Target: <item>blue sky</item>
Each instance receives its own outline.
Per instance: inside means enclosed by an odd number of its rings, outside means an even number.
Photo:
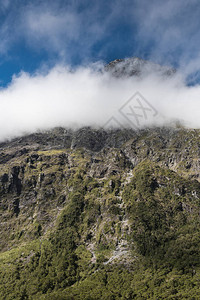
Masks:
[[[85,126],[104,126],[111,117],[119,117],[120,107],[138,91],[159,113],[162,120],[151,120],[153,125],[165,125],[178,120],[189,127],[200,128],[200,70],[200,0],[101,0],[7,0],[0,0],[0,141],[25,134],[58,126],[74,128]],[[157,74],[144,74],[144,78],[115,78],[106,73],[100,73],[98,68],[114,59],[136,56],[161,64],[175,66],[179,72],[166,80]]]
[[[61,0],[56,1],[48,0],[0,0],[0,85],[5,87],[11,80],[13,75],[23,71],[31,74],[39,70],[46,70],[58,64],[74,66],[87,64],[92,62],[101,61],[108,62],[117,58],[137,56],[163,64],[169,64],[181,69],[191,81],[198,81],[200,64],[200,0],[151,0],[123,0],[119,1],[73,0],[69,1]]]

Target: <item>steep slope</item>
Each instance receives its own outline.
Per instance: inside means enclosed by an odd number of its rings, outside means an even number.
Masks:
[[[1,223],[0,246],[0,299],[199,299],[200,261],[199,249],[200,245],[200,184],[199,180],[200,152],[200,131],[177,128],[154,128],[137,131],[131,130],[119,130],[109,131],[85,128],[75,131],[59,128],[50,131],[38,133],[0,144],[0,219]]]

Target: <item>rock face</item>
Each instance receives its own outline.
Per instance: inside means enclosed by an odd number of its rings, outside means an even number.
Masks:
[[[14,149],[17,151],[15,152],[6,151],[6,154],[2,152],[0,159],[0,163],[5,163],[12,158],[20,156],[25,154],[32,150],[41,150],[70,148],[74,149],[79,148],[84,148],[92,151],[97,152],[106,147],[111,147],[118,148],[135,134],[137,134],[131,130],[119,130],[121,129],[111,130],[107,131],[103,129],[96,130],[89,127],[85,127],[78,130],[74,130],[61,128],[56,128],[50,131],[40,132],[19,138],[14,139],[9,142],[0,143],[0,149]]]
[[[198,281],[200,272],[199,238],[200,208],[200,130],[189,130],[181,128],[155,128],[139,130],[114,130],[106,131],[102,129],[83,128],[75,131],[57,127],[53,130],[34,134],[0,144],[0,252],[0,274],[2,279],[0,285],[0,299],[7,299],[169,299],[198,299],[200,294]]]
[[[153,63],[149,61],[144,60],[137,57],[131,57],[133,58],[122,59],[118,59],[111,62],[105,67],[105,70],[111,73],[113,76],[121,78],[124,77],[132,77],[130,76],[140,77],[147,76],[152,74],[156,75],[160,77],[167,77],[172,76],[176,73],[176,69],[166,66],[162,66],[158,64]]]

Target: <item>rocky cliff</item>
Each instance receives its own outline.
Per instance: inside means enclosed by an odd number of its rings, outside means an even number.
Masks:
[[[0,299],[199,299],[200,257],[199,253],[200,241],[199,227],[200,219],[200,130],[192,130],[181,128],[163,128],[137,130],[109,130],[85,128],[76,131],[60,128],[45,132],[38,133],[1,143],[0,148],[0,252]]]
[[[162,66],[158,64],[136,57],[130,57],[132,58],[121,59],[117,59],[111,62],[107,65],[106,64],[105,70],[111,74],[116,77],[122,78],[123,77],[132,77],[132,76],[141,78],[141,77],[150,75],[151,74],[157,75],[157,76],[165,78],[171,76],[172,76],[176,73],[175,69],[168,66]]]

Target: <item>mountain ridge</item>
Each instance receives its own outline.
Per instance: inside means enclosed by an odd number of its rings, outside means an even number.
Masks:
[[[122,59],[117,59],[113,61],[112,61],[105,66],[105,70],[111,74],[115,77],[121,78],[126,77],[131,77],[133,76],[141,78],[142,77],[152,75],[156,75],[160,77],[165,77],[163,78],[171,77],[176,74],[176,69],[169,66],[163,66],[159,64],[152,62],[151,61],[142,59],[138,57],[132,57],[128,58]]]

